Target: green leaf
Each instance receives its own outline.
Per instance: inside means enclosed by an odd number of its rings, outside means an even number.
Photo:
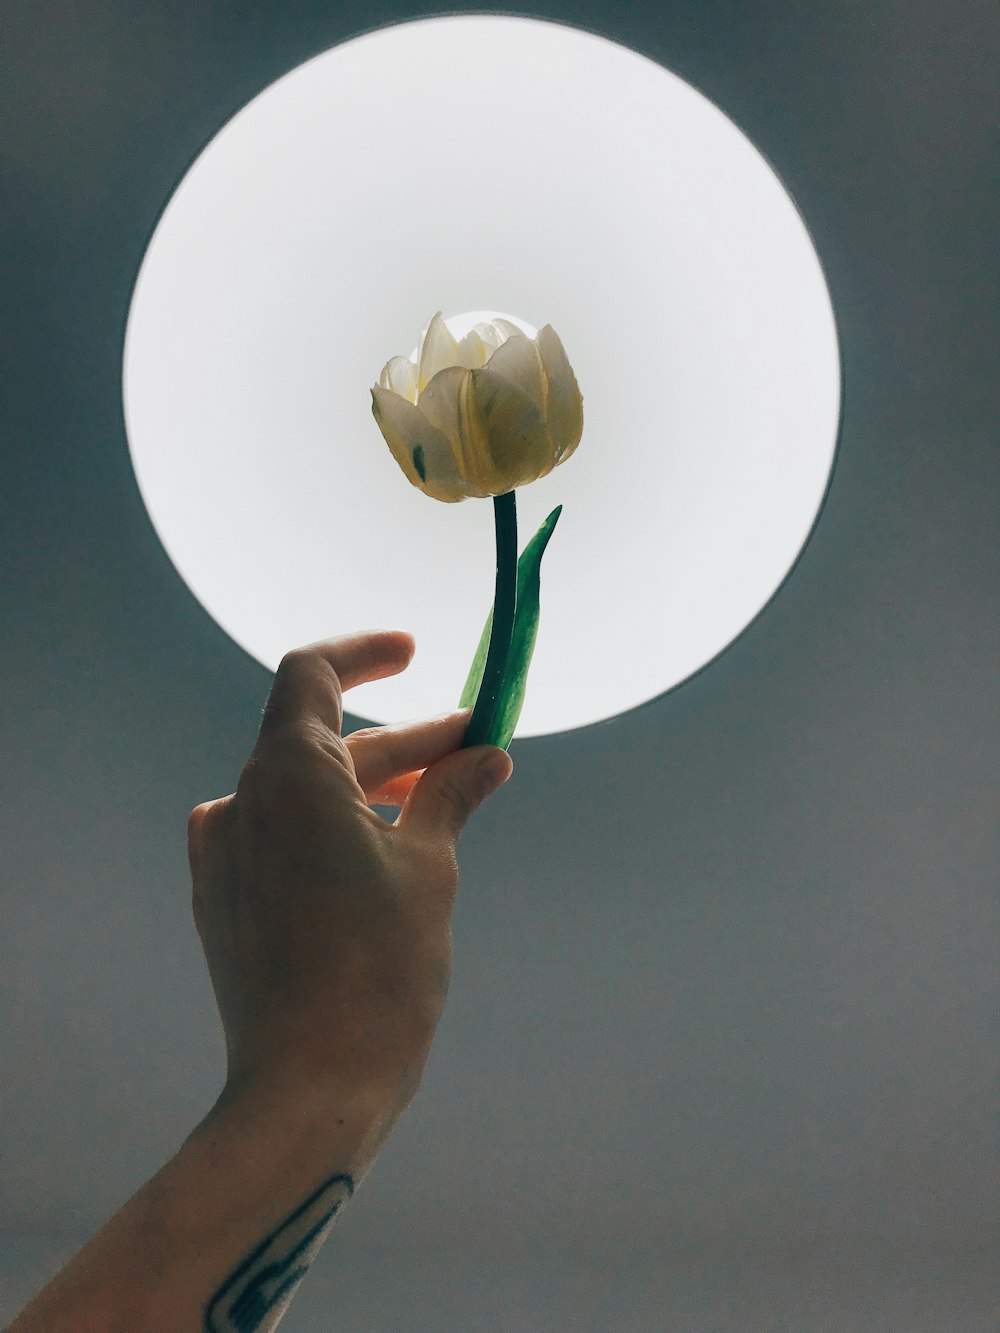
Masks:
[[[460,709],[474,706],[483,678],[491,634],[493,617],[493,607],[491,606],[483,632],[472,663],[469,674],[458,705]]]
[[[561,513],[562,505],[551,512],[527,546],[519,559],[514,630],[503,683],[491,729],[489,742],[507,750],[512,739],[525,697],[527,677],[537,637],[540,611],[540,567],[543,554]]]
[[[561,504],[550,513],[519,557],[517,571],[516,608],[511,646],[497,705],[485,743],[507,749],[512,739],[525,697],[527,676],[537,637],[540,608],[540,566],[542,557],[562,510]],[[492,626],[493,611],[491,607],[459,705],[462,709],[474,705],[482,681]]]

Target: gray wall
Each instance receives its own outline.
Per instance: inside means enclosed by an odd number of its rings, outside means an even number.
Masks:
[[[283,1330],[712,1330],[992,1332],[1000,1303],[990,1261],[997,1237],[995,754],[988,705],[996,662],[996,300],[987,278],[994,234],[996,24],[986,0],[679,2],[518,10],[591,28],[657,58],[712,97],[764,151],[798,201],[826,267],[842,333],[847,395],[840,452],[825,510],[802,560],[775,600],[720,659],[680,689],[607,725],[512,745],[516,774],[463,835],[454,985],[421,1093],[303,1283]],[[3,123],[2,672],[3,779],[0,932],[0,1319],[9,1317],[176,1148],[217,1095],[224,1067],[221,1033],[189,909],[184,823],[194,803],[230,791],[253,740],[270,678],[211,622],[175,573],[150,526],[130,468],[120,407],[120,360],[130,288],[161,208],[193,158],[233,113],[286,70],[356,32],[435,7],[37,0],[4,6],[0,119]],[[621,648],[596,637],[587,670],[599,690]]]

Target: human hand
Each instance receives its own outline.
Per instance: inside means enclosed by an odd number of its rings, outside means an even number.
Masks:
[[[458,884],[456,841],[477,806],[509,776],[512,766],[506,753],[493,745],[460,749],[471,708],[419,722],[364,729],[342,738],[342,691],[405,670],[416,645],[403,631],[344,635],[291,651],[279,663],[255,746],[233,794],[197,805],[188,818],[193,917],[203,946],[226,1035],[228,1089],[267,1084],[386,1099],[402,1112],[417,1090],[450,981],[452,958],[451,915]],[[395,824],[383,820],[368,803],[402,805]]]

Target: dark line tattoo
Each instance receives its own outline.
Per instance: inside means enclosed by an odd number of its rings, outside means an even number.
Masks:
[[[338,1172],[317,1189],[269,1236],[265,1239],[221,1286],[205,1309],[204,1333],[257,1333],[261,1330],[272,1329],[286,1310],[299,1283],[303,1278],[337,1214],[355,1191],[351,1175]]]

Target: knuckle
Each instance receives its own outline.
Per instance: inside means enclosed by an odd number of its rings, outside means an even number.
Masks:
[[[199,835],[206,814],[212,802],[202,802],[191,810],[187,819],[187,831],[189,842],[193,842]]]
[[[188,815],[187,824],[187,842],[189,851],[199,861],[204,853],[217,840],[220,824],[220,819],[224,816],[226,801],[220,798],[203,802],[193,808]]]
[[[399,750],[398,741],[388,735],[380,737],[381,758],[386,768],[394,774],[406,768]]]
[[[287,677],[294,677],[300,673],[314,674],[319,670],[327,677],[337,693],[342,689],[339,675],[329,657],[314,644],[290,649],[284,653],[279,663],[278,672]]]
[[[287,692],[293,695],[311,676],[315,677],[318,667],[330,666],[315,649],[310,647],[296,647],[285,652],[279,662],[274,678],[279,687],[279,692]],[[336,673],[330,672],[336,679]]]
[[[359,740],[366,740],[374,738],[384,731],[384,728],[373,726],[359,728],[353,731],[344,739],[348,742]]]
[[[350,752],[355,745],[363,745],[371,741],[376,741],[378,748],[372,754],[377,754],[379,770],[391,775],[396,775],[408,770],[410,766],[400,747],[399,738],[395,737],[388,726],[372,726],[357,729],[342,739],[342,745]]]
[[[442,797],[451,807],[460,821],[464,822],[471,813],[472,803],[468,794],[454,779],[445,777],[442,781],[439,790]]]
[[[262,733],[270,734],[280,729],[284,724],[290,720],[287,708],[283,705],[272,688],[272,692],[262,710],[260,729]]]
[[[287,674],[298,669],[301,664],[313,655],[312,650],[301,646],[287,650],[283,655],[279,663],[278,671]]]

